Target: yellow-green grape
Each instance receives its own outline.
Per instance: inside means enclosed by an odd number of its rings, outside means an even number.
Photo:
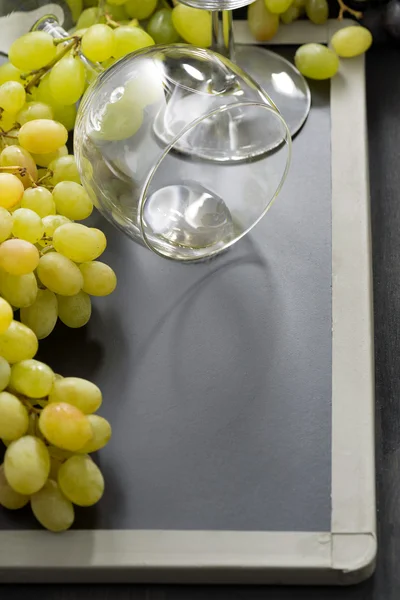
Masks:
[[[42,68],[54,59],[56,55],[56,46],[54,45],[52,36],[46,32],[31,32],[26,34],[14,41],[9,50],[9,59],[12,64],[23,72],[28,72]]]
[[[21,109],[17,116],[17,122],[21,125],[33,120],[40,119],[53,119],[54,115],[52,107],[50,105],[40,102],[29,102]]]
[[[55,186],[56,185],[61,182],[67,181],[74,182],[77,184],[81,183],[79,174],[74,155],[64,155],[66,156],[59,157],[50,163],[49,168],[53,173],[52,182]]]
[[[53,68],[50,73],[49,79],[50,89],[52,96],[57,103],[63,105],[68,105],[75,104],[81,97],[85,91],[86,79],[86,72],[83,64],[79,57],[68,55],[59,61]]]
[[[185,41],[196,46],[203,47],[209,47],[211,44],[211,37],[212,27],[211,14],[207,11],[181,4],[177,4],[172,11],[172,21],[175,29]]]
[[[29,500],[29,496],[20,494],[11,488],[6,479],[4,471],[4,467],[3,463],[0,467],[0,505],[10,510],[16,510],[21,508],[28,504]]]
[[[60,105],[53,105],[54,114],[54,118],[64,126],[68,131],[72,131],[75,125],[77,113],[77,109],[75,104],[66,106]]]
[[[15,81],[21,83],[25,83],[21,78],[21,71],[9,62],[6,62],[0,66],[0,85],[6,82],[11,81]]]
[[[58,316],[58,305],[56,295],[48,289],[44,290],[39,289],[37,295],[35,302],[30,306],[26,308],[22,308],[20,311],[21,322],[31,329],[39,340],[47,337],[53,330],[56,324]]]
[[[58,473],[58,482],[62,492],[70,501],[79,506],[91,506],[97,503],[101,498],[104,492],[104,479],[100,470],[88,455],[81,455],[69,458],[61,467]]]
[[[254,38],[258,41],[267,41],[273,38],[277,32],[279,27],[279,15],[271,13],[266,6],[264,0],[257,0],[251,4],[248,9],[248,26]]]
[[[83,277],[84,282],[83,285],[83,291],[93,296],[106,296],[110,294],[116,289],[117,279],[113,269],[106,264],[98,261],[84,262],[79,267]]]
[[[147,31],[154,40],[156,44],[171,44],[179,41],[179,35],[175,29],[172,20],[172,11],[166,8],[163,8],[155,13],[150,20],[147,27]]]
[[[126,0],[124,2],[118,5],[109,3],[111,2],[106,2],[105,7],[105,13],[110,15],[113,20],[123,24],[122,21],[129,20],[129,16],[126,11],[124,4],[125,4]]]
[[[120,6],[126,4],[127,0],[108,0],[108,4],[109,4],[112,6]],[[140,0],[141,3],[144,4],[148,3],[148,0]],[[147,18],[145,17],[144,17],[142,18]]]
[[[29,188],[25,191],[21,201],[21,207],[32,210],[33,211],[42,218],[49,215],[56,215],[56,206],[51,192],[46,187],[38,186],[33,188]]]
[[[90,423],[86,415],[74,406],[66,403],[57,403],[53,404],[48,404],[42,411],[39,418],[39,426],[42,433],[50,443],[60,448],[74,452],[83,447],[92,438],[92,431]]]
[[[264,0],[266,8],[272,13],[275,14],[281,14],[285,12],[289,7],[292,4],[293,0]]]
[[[25,103],[26,99],[26,95],[25,90],[22,84],[13,80],[8,82],[4,83],[0,86],[0,107],[12,115],[16,114],[21,110]]]
[[[323,24],[328,20],[329,12],[329,8],[327,0],[306,0],[305,8],[307,16],[313,23],[318,25]]]
[[[62,181],[56,185],[53,191],[53,197],[56,207],[57,213],[58,213],[72,220],[83,220],[90,216],[93,210],[93,205],[88,195],[83,186],[73,181]]]
[[[26,189],[32,186],[32,180],[36,182],[38,175],[37,168],[34,160],[28,151],[16,145],[11,145],[3,149],[0,155],[0,166],[5,167],[20,167],[27,170],[25,175],[15,174],[15,175],[22,183],[25,189]],[[1,197],[0,199],[0,205],[1,203]]]
[[[58,315],[60,320],[69,328],[79,328],[85,326],[90,319],[92,310],[90,296],[81,290],[79,293],[73,296],[58,296]]]
[[[339,68],[339,60],[337,55],[330,49],[323,45],[315,43],[310,43],[301,46],[297,51],[295,55],[295,64],[299,71],[305,76],[309,78],[319,80],[328,79],[334,76],[337,72]]]
[[[14,307],[19,308],[30,306],[36,299],[38,289],[35,274],[31,273],[23,275],[12,275],[4,272],[1,277],[0,288],[1,295]]]
[[[9,211],[2,207],[0,207],[0,243],[8,239],[11,234],[12,228],[12,216]]]
[[[32,157],[36,164],[41,167],[50,167],[50,164],[57,159],[68,155],[68,150],[66,144],[56,151],[48,154],[44,154],[40,155],[33,154]]]
[[[9,131],[16,126],[17,118],[16,114],[5,112],[7,111],[2,111],[0,115],[0,124],[1,128],[5,131],[10,132],[8,135],[2,138],[3,145],[4,145],[12,141],[16,141],[18,140],[13,140],[12,136],[13,134]]]
[[[0,355],[4,358],[11,364],[27,359],[33,358],[38,350],[38,341],[33,331],[21,323],[16,321],[12,321],[7,330],[0,335]]]
[[[53,244],[57,252],[75,262],[79,263],[91,261],[96,259],[104,252],[107,243],[106,238],[103,232],[94,228],[90,228],[80,224],[74,223],[69,223],[57,228],[53,235]]]
[[[19,131],[18,137],[20,145],[28,151],[37,154],[47,154],[55,151],[66,144],[68,137],[68,133],[66,129],[62,124],[52,120],[44,119],[38,119],[24,124]]]
[[[351,58],[365,53],[371,46],[373,39],[369,30],[364,27],[358,26],[350,26],[339,30],[331,37],[331,45],[338,56],[345,58]]]
[[[75,517],[73,505],[62,493],[56,481],[49,479],[45,484],[43,488],[33,495],[30,500],[33,514],[42,526],[48,530],[56,533],[66,531],[72,526]]]
[[[87,415],[94,413],[99,409],[102,403],[102,394],[100,389],[93,383],[84,379],[73,377],[66,377],[55,381],[48,398],[49,403],[67,403],[73,405]]]
[[[4,461],[4,470],[7,481],[12,488],[20,494],[31,495],[40,490],[45,484],[49,474],[50,468],[50,458],[49,453],[43,441],[33,436],[25,436],[9,444],[6,451]]]
[[[79,30],[88,28],[97,23],[105,23],[105,19],[104,15],[100,16],[100,12],[97,6],[95,6],[86,9],[82,12],[77,22],[76,29]]]
[[[0,393],[0,437],[11,441],[16,440],[24,436],[28,429],[29,421],[27,409],[17,397],[10,393],[4,391]]]
[[[14,238],[4,241],[0,246],[0,268],[12,275],[25,275],[33,272],[36,268],[39,262],[39,253],[36,247],[31,243],[21,239]]]
[[[61,215],[50,215],[42,219],[44,227],[44,237],[51,239],[53,236],[55,230],[62,225],[70,223],[70,220],[65,217]]]
[[[58,476],[58,472],[62,464],[62,460],[60,460],[56,458],[51,455],[51,451],[49,448],[51,458],[51,462],[49,478],[55,481],[57,481]]]
[[[20,362],[13,365],[11,371],[11,387],[17,392],[31,398],[43,398],[49,395],[55,380],[54,374],[51,368],[44,363],[33,359],[29,359]],[[6,435],[2,437],[11,438]]]
[[[21,208],[13,212],[13,227],[12,232],[14,236],[32,243],[33,244],[37,243],[42,238],[44,231],[42,220],[38,214],[32,210],[25,208]]]
[[[134,18],[139,20],[143,20],[147,19],[152,15],[155,10],[157,6],[157,0],[128,0],[124,3],[119,1],[120,4],[124,4],[125,9],[129,17]],[[114,0],[108,0],[109,4],[118,3]]]
[[[114,103],[108,103],[102,116],[100,129],[92,131],[92,136],[105,141],[120,141],[131,137],[135,135],[141,127],[143,120],[143,110],[139,103],[135,101],[131,104],[127,98],[125,93],[122,98]]]
[[[102,24],[97,24],[88,28],[82,38],[81,46],[83,54],[90,60],[94,62],[102,62],[108,59],[113,55],[114,47],[114,33],[112,29],[106,25]]]
[[[78,452],[85,454],[96,452],[106,446],[111,438],[112,432],[111,426],[109,422],[105,419],[98,415],[92,414],[87,416],[92,428],[92,439]]]
[[[10,326],[13,320],[13,311],[11,305],[4,299],[0,297],[0,335],[6,332]]]
[[[280,14],[280,20],[285,24],[289,24],[297,20],[301,15],[302,9],[292,4],[284,13]]]
[[[37,268],[37,274],[42,284],[55,293],[65,296],[74,296],[83,288],[83,277],[78,267],[67,257],[55,252],[49,252],[40,258],[39,264]]]
[[[9,173],[0,173],[0,207],[10,209],[21,201],[24,190],[24,187],[20,180],[14,175]]]
[[[3,391],[8,387],[11,375],[11,368],[8,362],[4,358],[0,356],[0,391]]]
[[[93,7],[97,7],[98,5],[98,0],[83,0],[83,5],[85,9],[88,8]]]
[[[55,111],[55,106],[57,106],[57,103],[53,97],[51,92],[50,85],[50,75],[48,74],[42,78],[40,83],[37,89],[35,97],[35,101],[37,101],[50,105]]]
[[[114,58],[118,59],[130,53],[140,49],[154,45],[154,41],[143,29],[126,26],[120,26],[114,32],[114,37],[115,43],[113,53]]]
[[[83,9],[83,0],[66,0],[67,3],[71,11],[73,20],[76,23]]]

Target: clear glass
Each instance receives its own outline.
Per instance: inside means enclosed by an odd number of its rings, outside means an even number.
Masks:
[[[162,256],[186,262],[210,258],[228,248],[242,237],[262,218],[281,189],[289,168],[291,151],[291,138],[285,121],[260,88],[244,73],[227,59],[210,51],[180,44],[168,46],[157,46],[132,54],[118,62],[98,77],[89,89],[81,103],[75,130],[75,152],[83,182],[97,207],[109,220],[135,240]]]

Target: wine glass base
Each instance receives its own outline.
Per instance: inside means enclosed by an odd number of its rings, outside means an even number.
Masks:
[[[260,47],[245,45],[235,45],[235,62],[257,82],[267,93],[276,105],[287,124],[292,137],[300,130],[307,118],[311,107],[311,93],[307,82],[294,65],[280,55]]]

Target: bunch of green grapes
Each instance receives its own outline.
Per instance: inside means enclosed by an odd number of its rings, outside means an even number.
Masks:
[[[89,455],[104,447],[111,438],[111,427],[107,420],[95,414],[102,402],[102,394],[97,386],[87,380],[71,377],[64,378],[54,373],[49,366],[31,358],[24,358],[11,364],[0,355],[0,436],[6,448],[4,461],[0,468],[0,505],[10,510],[16,510],[30,504],[34,515],[44,528],[54,532],[69,530],[74,521],[74,504],[80,506],[92,506],[100,500],[104,491],[104,481],[101,471]],[[33,356],[37,343],[33,331],[13,320],[1,337],[8,336],[8,343],[23,357]]]

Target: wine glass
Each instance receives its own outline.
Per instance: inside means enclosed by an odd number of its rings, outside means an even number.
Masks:
[[[279,55],[275,53],[256,46],[238,45],[234,44],[232,10],[252,4],[255,0],[178,0],[182,3],[195,8],[212,11],[212,49],[226,56],[252,76],[257,83],[263,88],[278,108],[287,123],[292,136],[296,134],[302,126],[307,118],[311,105],[311,94],[307,82],[294,65]]]

